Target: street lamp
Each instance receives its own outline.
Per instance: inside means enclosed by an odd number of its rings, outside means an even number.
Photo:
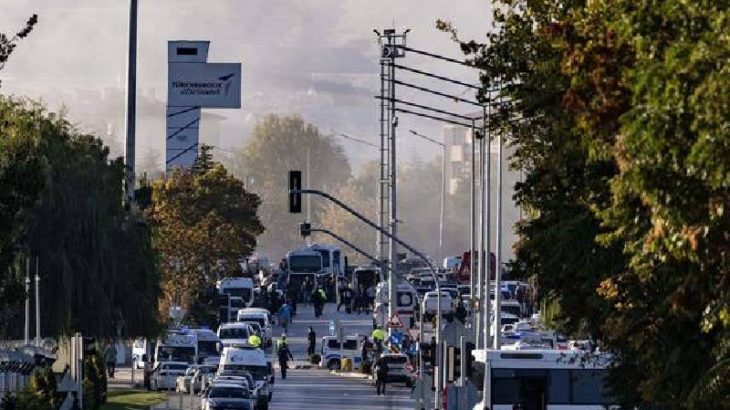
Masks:
[[[444,255],[443,245],[444,233],[445,202],[446,180],[446,144],[419,133],[411,128],[410,133],[425,140],[440,146],[442,151],[441,181],[440,209],[439,224],[439,259],[443,261]]]

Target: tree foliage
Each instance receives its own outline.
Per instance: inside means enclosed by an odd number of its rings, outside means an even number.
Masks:
[[[192,169],[175,169],[170,176],[152,182],[152,204],[147,211],[154,224],[154,243],[161,259],[163,299],[160,306],[163,313],[172,305],[180,305],[188,309],[201,289],[215,286],[215,281],[223,277],[241,275],[240,262],[256,248],[257,237],[265,230],[257,215],[260,202],[259,197],[245,189],[242,182],[230,175],[223,165],[212,161],[207,148],[203,148],[201,154]]]
[[[21,285],[24,274],[24,259],[29,257],[38,263],[41,280],[41,319],[43,335],[52,335],[80,331],[85,334],[104,336],[152,334],[157,330],[156,307],[159,291],[156,258],[151,245],[149,228],[141,214],[123,207],[120,199],[124,168],[121,159],[109,160],[108,151],[99,140],[91,136],[80,134],[64,119],[27,100],[0,97],[0,222],[0,271],[9,273],[2,282],[3,306],[0,330],[6,337],[18,337],[22,329],[21,300],[24,296]]]
[[[307,150],[310,157],[310,188],[321,189],[328,192],[334,192],[350,179],[351,172],[349,163],[342,147],[336,144],[331,136],[322,135],[317,128],[307,123],[298,115],[284,116],[268,115],[256,125],[253,134],[244,147],[233,159],[231,168],[234,174],[240,178],[251,182],[251,190],[261,197],[261,209],[260,216],[266,230],[259,240],[258,250],[274,258],[304,244],[298,233],[298,223],[304,219],[301,215],[292,215],[288,213],[288,170],[300,170],[305,173],[307,166]],[[315,219],[326,204],[321,199],[311,198],[312,216]]]
[[[38,21],[38,16],[34,14],[27,20],[23,29],[22,29],[11,37],[3,33],[0,33],[0,71],[3,69],[10,56],[17,46],[19,41],[27,37],[31,32]],[[0,85],[2,85],[2,81],[0,79]]]
[[[512,162],[526,171],[526,180],[518,186],[517,198],[532,217],[520,226],[515,270],[524,276],[537,275],[542,297],[557,303],[556,319],[566,331],[586,331],[616,355],[613,388],[626,408],[641,403],[679,409],[728,408],[730,365],[730,270],[728,264],[730,181],[730,98],[728,77],[730,50],[730,14],[728,1],[645,0],[541,2],[526,0],[503,0],[495,6],[494,25],[484,45],[473,41],[459,43],[475,65],[484,69],[482,97],[501,82],[504,99],[513,101],[493,115],[491,127],[518,147]],[[444,21],[438,25],[456,36],[456,30]]]

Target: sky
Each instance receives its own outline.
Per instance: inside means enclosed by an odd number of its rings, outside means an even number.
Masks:
[[[407,46],[464,60],[457,44],[434,27],[438,17],[452,22],[463,39],[483,40],[491,25],[491,0],[139,0],[138,61],[138,88],[140,96],[154,103],[138,107],[149,120],[138,123],[137,158],[157,153],[157,160],[164,162],[164,106],[167,94],[167,40],[211,40],[208,62],[241,62],[243,71],[242,108],[238,110],[205,110],[216,115],[219,152],[229,152],[244,144],[258,119],[267,113],[284,114],[297,113],[325,133],[341,133],[378,143],[378,102],[374,99],[379,87],[379,50],[373,29],[395,28],[399,31],[410,29]],[[124,117],[123,91],[125,83],[129,1],[125,0],[0,0],[0,32],[15,33],[30,15],[37,12],[40,21],[30,36],[20,44],[1,74],[3,93],[25,95],[44,100],[52,109],[65,108],[68,116],[80,129],[102,134],[115,152],[121,154]],[[407,131],[411,129],[441,140],[441,123],[400,114],[397,152],[403,154],[399,162],[417,158],[428,159],[439,153],[439,147],[416,139]],[[467,67],[428,59],[411,53],[399,62],[405,65],[476,84],[479,73]],[[474,112],[469,106],[397,88],[398,97],[460,113]],[[459,86],[450,86],[418,76],[398,73],[400,79],[469,98],[474,96],[473,90]],[[378,156],[377,149],[340,139],[355,166]],[[205,116],[201,128],[201,139],[213,131]]]

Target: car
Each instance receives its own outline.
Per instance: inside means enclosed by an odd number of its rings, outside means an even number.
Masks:
[[[240,383],[226,383],[220,382],[212,385],[206,389],[201,397],[201,410],[217,410],[221,409],[232,410],[254,410],[254,400],[248,387]]]
[[[430,291],[426,292],[423,298],[422,305],[423,312],[428,315],[432,315],[437,313],[438,303],[438,295],[436,291]],[[448,313],[453,311],[454,307],[453,300],[450,293],[442,290],[441,293],[441,310],[442,314]]]
[[[150,378],[151,388],[154,390],[167,390],[176,388],[177,380],[178,376],[183,376],[190,365],[186,362],[160,362],[158,365],[153,371]]]
[[[211,365],[192,365],[185,371],[184,375],[177,377],[175,391],[189,393],[191,392],[196,393],[200,391],[209,384],[213,379],[217,370],[217,366]],[[194,375],[196,378],[194,382],[192,382]],[[192,383],[192,389],[191,388],[191,381]]]
[[[414,380],[414,375],[412,371],[412,366],[407,355],[400,353],[385,353],[377,360],[383,360],[387,363],[388,371],[387,382],[403,382],[408,387],[412,387]],[[373,372],[375,371],[375,366],[373,366]],[[375,378],[375,374],[373,373],[373,380]]]

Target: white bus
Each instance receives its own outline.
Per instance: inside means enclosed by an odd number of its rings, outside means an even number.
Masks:
[[[250,307],[254,301],[254,286],[252,278],[240,277],[229,277],[217,281],[216,286],[219,295],[229,295],[219,298],[219,311],[222,322],[231,322],[235,321],[237,311],[242,308]]]
[[[607,408],[617,408],[607,386],[607,368],[610,358],[606,355],[591,355],[581,352],[573,352],[553,350],[538,350],[516,351],[492,350],[487,352],[485,371],[489,382],[484,401],[474,408],[497,410],[511,410],[519,404],[523,410],[603,410]],[[485,363],[484,350],[474,350],[473,354],[477,362]]]
[[[333,245],[321,244],[313,244],[307,248],[319,253],[322,258],[322,272],[337,277],[343,277],[345,274],[346,263],[344,254],[339,247]]]

